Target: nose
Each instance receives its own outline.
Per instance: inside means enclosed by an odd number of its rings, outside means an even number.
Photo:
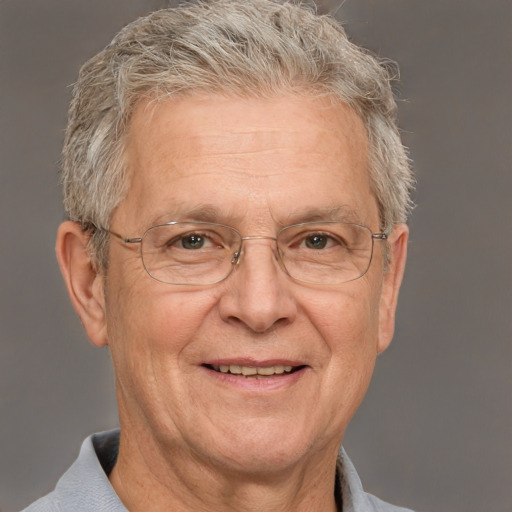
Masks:
[[[226,288],[219,302],[220,315],[224,321],[242,323],[254,332],[261,333],[268,331],[278,324],[290,323],[295,319],[297,307],[292,292],[293,283],[281,267],[279,260],[275,239],[271,237],[244,237],[243,248],[236,267],[231,275],[226,281]]]

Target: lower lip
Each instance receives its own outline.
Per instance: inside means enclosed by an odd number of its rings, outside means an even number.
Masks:
[[[202,369],[207,372],[209,376],[215,379],[220,383],[231,387],[235,387],[251,391],[267,391],[278,390],[290,387],[302,378],[309,367],[303,367],[291,373],[287,373],[259,379],[254,377],[248,377],[219,372],[203,366]]]

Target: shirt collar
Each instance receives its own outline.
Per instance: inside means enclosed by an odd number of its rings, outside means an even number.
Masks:
[[[60,501],[65,504],[76,512],[84,512],[92,510],[100,512],[128,512],[111,486],[108,476],[116,461],[119,447],[120,431],[117,429],[92,435],[83,442],[78,459],[61,478],[56,488],[57,495]],[[357,512],[368,510],[368,500],[354,466],[342,447],[337,461],[336,472],[335,499],[339,510],[343,512]]]

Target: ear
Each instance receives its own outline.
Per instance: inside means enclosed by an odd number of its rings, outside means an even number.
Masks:
[[[390,262],[387,270],[384,276],[380,302],[379,319],[379,330],[378,353],[383,352],[389,345],[393,336],[395,321],[395,315],[399,291],[404,273],[407,254],[407,244],[409,233],[407,225],[403,224],[397,224],[394,228],[388,240]]]
[[[77,312],[90,340],[94,345],[101,346],[107,345],[104,287],[104,278],[94,267],[88,245],[89,234],[84,232],[78,223],[70,221],[66,221],[59,226],[56,244],[56,252],[57,258],[72,304]]]

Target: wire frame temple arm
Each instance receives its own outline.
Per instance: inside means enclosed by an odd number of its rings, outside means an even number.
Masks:
[[[142,241],[142,237],[130,238],[124,237],[115,232],[114,232],[110,230],[105,230],[105,231],[114,236],[120,240],[125,243],[141,243]]]

